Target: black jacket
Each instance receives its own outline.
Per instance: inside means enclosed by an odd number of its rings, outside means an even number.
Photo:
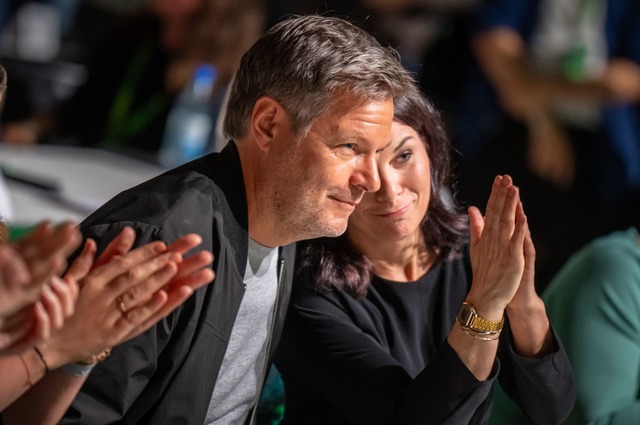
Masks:
[[[83,236],[95,238],[100,251],[126,224],[136,229],[138,245],[154,240],[170,241],[193,231],[203,237],[203,243],[198,249],[210,249],[215,257],[213,265],[216,275],[214,282],[200,289],[173,313],[140,336],[115,348],[109,358],[95,367],[61,423],[102,424],[112,423],[129,424],[145,423],[156,424],[203,424],[210,399],[244,290],[243,278],[248,254],[247,209],[242,172],[236,147],[232,142],[219,154],[212,154],[170,171],[118,195],[81,223]],[[293,245],[279,249],[279,292],[269,355],[269,362],[282,328],[291,288],[294,254]]]

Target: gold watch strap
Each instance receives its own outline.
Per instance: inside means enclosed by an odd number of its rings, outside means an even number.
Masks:
[[[503,327],[504,319],[498,322],[485,319],[477,315],[470,325],[472,329],[483,332],[500,332]]]
[[[459,313],[458,320],[462,326],[477,332],[486,333],[500,333],[504,324],[504,317],[499,321],[494,321],[488,320],[478,315],[474,307],[471,303],[464,301],[461,309],[461,313]],[[464,312],[464,318],[460,315]]]

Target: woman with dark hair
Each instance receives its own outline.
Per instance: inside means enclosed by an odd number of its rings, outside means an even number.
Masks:
[[[394,100],[395,113],[390,146],[379,153],[378,164],[381,183],[380,191],[366,194],[349,219],[347,233],[337,238],[315,239],[300,245],[299,269],[276,362],[285,384],[285,415],[282,424],[481,424],[487,422],[492,405],[491,388],[496,378],[527,415],[538,424],[560,423],[570,412],[576,396],[572,373],[565,351],[549,323],[544,304],[535,292],[534,277],[535,252],[518,190],[509,176],[496,176],[484,218],[478,209],[470,206],[468,218],[459,212],[451,191],[449,145],[439,114],[418,92]]]

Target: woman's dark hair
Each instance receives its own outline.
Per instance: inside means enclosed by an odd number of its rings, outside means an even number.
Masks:
[[[461,247],[468,239],[468,220],[466,215],[460,213],[452,192],[451,147],[439,113],[430,102],[417,90],[394,99],[394,120],[412,127],[425,142],[431,165],[431,195],[428,209],[422,223],[422,228],[427,246],[431,247],[438,256],[437,261],[447,260],[459,255]],[[351,244],[347,236],[344,234],[336,238],[321,238],[299,243],[299,271],[305,273],[315,284],[318,289],[341,289],[355,297],[362,297],[366,294],[371,277],[371,262]]]

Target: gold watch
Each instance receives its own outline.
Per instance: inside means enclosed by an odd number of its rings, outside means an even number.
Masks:
[[[468,329],[481,334],[496,334],[501,332],[504,324],[504,317],[498,322],[485,319],[478,315],[473,305],[465,301],[460,308],[457,315],[457,321],[464,329]]]

